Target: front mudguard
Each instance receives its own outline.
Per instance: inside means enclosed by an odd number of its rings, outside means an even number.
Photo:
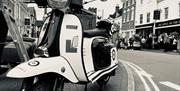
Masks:
[[[60,57],[43,58],[36,58],[32,59],[29,61],[21,64],[17,66],[11,70],[7,73],[7,77],[16,78],[25,78],[35,76],[46,73],[56,73],[64,77],[70,81],[77,84],[78,80],[73,70],[67,60],[62,57],[58,56]]]

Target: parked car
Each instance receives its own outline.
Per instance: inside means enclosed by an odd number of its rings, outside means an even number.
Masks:
[[[133,44],[133,49],[139,49],[140,51],[141,47],[141,42],[139,41],[134,41]]]

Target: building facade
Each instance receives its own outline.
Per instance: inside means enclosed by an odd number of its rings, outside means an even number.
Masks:
[[[25,20],[26,18],[30,18],[30,14],[28,8],[26,4],[21,2],[21,0],[16,0],[16,1],[15,5],[16,3],[15,8],[15,17],[16,23],[21,34],[24,35],[28,35],[29,27],[25,25]]]
[[[3,10],[7,11],[8,13],[14,21],[15,21],[19,31],[21,34],[22,35],[28,35],[30,37],[33,30],[36,19],[36,13],[34,8],[29,8],[28,9],[27,4],[23,3],[22,0],[0,0],[0,8]],[[30,24],[28,25],[25,24],[25,20],[28,19],[30,20]]]
[[[30,27],[28,27],[30,31],[30,35],[28,36],[33,37],[37,37],[37,26],[35,25],[36,23],[36,19],[37,21],[36,16],[36,12],[34,7],[28,7],[29,12],[30,14],[30,16],[29,21],[30,19],[30,24],[28,26]]]
[[[149,34],[153,33],[153,26],[154,22],[155,22],[153,18],[154,14],[154,10],[158,9],[157,8],[157,1],[155,0],[136,0],[136,7],[135,22],[136,34],[140,34],[139,35],[146,38],[149,37]]]
[[[123,3],[123,7],[122,22],[122,35],[126,37],[126,38],[130,38],[134,33],[135,35],[135,14],[136,4],[136,0],[124,0]]]
[[[118,30],[119,34],[122,34],[122,13],[123,9],[121,7],[121,10],[118,4],[115,8],[115,12],[111,15],[110,15],[108,19],[110,19],[112,22],[118,26]]]
[[[153,33],[153,29],[156,36],[158,36],[163,33],[168,33],[168,35],[169,35],[174,32],[176,32],[180,33],[180,0],[136,0],[136,16],[135,20],[136,33],[142,35],[142,36],[147,38],[151,34]],[[160,12],[160,19],[156,20],[152,19],[154,18],[154,12],[155,10],[159,10]]]
[[[15,14],[14,7],[15,9],[15,1],[13,0],[0,0],[0,8],[8,12],[11,17],[14,18]]]
[[[176,33],[180,34],[180,0],[162,0],[156,4],[158,5],[157,9],[160,10],[160,20],[157,21],[156,26],[156,34],[158,34],[158,35],[163,33],[164,33],[164,32],[169,34],[167,35],[169,35],[174,32],[178,32]]]

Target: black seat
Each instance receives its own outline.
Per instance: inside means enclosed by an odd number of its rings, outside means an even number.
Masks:
[[[92,37],[99,36],[107,37],[108,35],[108,31],[104,28],[97,28],[89,30],[84,30],[83,34],[85,36],[83,37],[88,37],[88,38]]]

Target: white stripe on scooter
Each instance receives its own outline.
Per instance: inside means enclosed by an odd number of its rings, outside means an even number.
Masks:
[[[176,90],[180,91],[180,86],[171,82],[166,81],[160,82],[160,83],[164,85],[172,88]]]

